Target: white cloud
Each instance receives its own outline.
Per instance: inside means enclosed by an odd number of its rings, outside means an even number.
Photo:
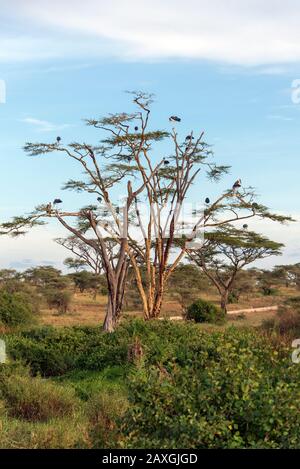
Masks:
[[[267,116],[268,119],[284,121],[292,121],[295,120],[291,117],[288,117],[283,115],[275,114],[271,114]]]
[[[0,53],[0,60],[12,58],[21,59],[71,55],[72,56],[112,56],[131,60],[154,60],[174,58],[204,59],[239,65],[267,65],[300,61],[300,9],[298,0],[263,0],[209,0],[163,0],[88,0],[84,1],[75,0],[19,0],[16,10],[16,2],[12,2],[11,11],[7,2],[3,2],[4,13],[11,23],[17,20],[18,28],[25,32],[25,38],[9,40],[4,36],[0,37],[0,50],[5,50],[4,46],[6,40],[6,52]],[[279,68],[264,69],[271,74],[282,72]]]
[[[42,120],[30,117],[28,117],[21,120],[21,121],[25,123],[30,124],[36,127],[38,131],[44,132],[57,131],[70,127],[70,125],[68,124],[62,124],[58,125],[45,120]]]

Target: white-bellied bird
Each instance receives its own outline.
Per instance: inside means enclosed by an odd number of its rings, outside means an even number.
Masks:
[[[170,116],[169,119],[170,122],[181,122],[181,118],[180,118],[177,116]]]
[[[241,187],[242,184],[241,179],[237,179],[239,180],[236,180],[232,187],[233,190],[236,190]]]
[[[62,203],[62,200],[58,198],[56,198],[55,200],[54,198],[53,205],[55,208],[57,205]]]

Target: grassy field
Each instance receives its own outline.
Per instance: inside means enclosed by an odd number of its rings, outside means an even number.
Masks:
[[[89,293],[75,293],[72,302],[69,312],[66,314],[58,314],[55,310],[43,309],[41,315],[41,322],[46,325],[61,326],[84,325],[97,325],[101,324],[104,318],[106,306],[106,297],[98,295],[95,300]],[[278,294],[272,296],[242,297],[239,303],[229,305],[229,311],[233,312],[237,310],[275,306],[282,304],[288,298],[297,295],[294,289],[285,288],[281,288]],[[228,320],[228,325],[232,324],[239,325],[260,326],[263,320],[273,317],[277,311],[257,311],[243,313],[243,315],[230,316]],[[162,310],[162,317],[181,316],[182,312],[180,305],[171,295],[167,295]],[[211,293],[201,293],[201,298],[211,301],[217,304],[219,299],[217,294]],[[124,311],[127,316],[143,317],[141,311]]]

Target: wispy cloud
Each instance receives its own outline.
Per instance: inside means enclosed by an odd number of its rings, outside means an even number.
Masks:
[[[268,119],[284,121],[293,121],[294,119],[294,118],[278,114],[269,114],[267,117]]]
[[[57,131],[62,130],[71,126],[70,124],[55,124],[51,122],[30,117],[28,117],[20,120],[23,122],[35,126],[38,131],[42,132],[46,132]]]
[[[203,59],[239,65],[269,65],[258,73],[281,74],[283,69],[274,64],[292,63],[300,61],[300,9],[298,0],[287,0],[283,2],[275,0],[232,0],[228,2],[221,0],[185,0],[151,0],[116,0],[109,2],[105,0],[88,0],[84,2],[77,0],[19,0],[17,10],[13,1],[10,6],[6,1],[2,13],[7,19],[12,30],[16,22],[19,36],[14,39],[2,32],[0,38],[0,60],[25,60],[29,58],[73,56],[112,56],[127,60],[156,60],[178,58]]]

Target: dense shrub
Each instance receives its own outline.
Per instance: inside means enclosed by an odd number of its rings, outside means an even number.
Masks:
[[[188,345],[185,340],[185,358],[180,360],[170,357],[164,364],[158,363],[149,367],[141,366],[132,374],[129,391],[130,406],[126,417],[122,419],[123,431],[126,437],[123,443],[123,447],[142,448],[296,448],[300,446],[300,433],[299,418],[300,394],[299,389],[300,367],[292,363],[290,355],[291,351],[280,348],[276,350],[267,339],[254,332],[233,329],[211,334],[198,332],[198,342]]]
[[[33,374],[40,374],[43,376],[54,376],[61,375],[74,368],[76,360],[86,345],[86,338],[89,330],[87,327],[85,332],[79,328],[64,328],[58,329],[48,326],[49,327],[35,328],[27,331],[23,331],[18,334],[10,335],[6,336],[7,352],[12,359],[21,360],[30,366]],[[99,333],[98,329],[94,328],[93,333]]]
[[[189,320],[193,320],[198,323],[208,322],[209,323],[213,323],[222,322],[224,319],[224,313],[216,306],[212,303],[199,298],[198,300],[191,304],[187,309],[186,318]]]
[[[68,310],[70,306],[72,297],[72,293],[70,291],[66,290],[55,289],[51,288],[46,288],[48,289],[44,289],[43,294],[46,300],[48,305],[50,309],[55,309],[61,314],[65,314]]]
[[[69,373],[54,379],[68,389],[72,387],[74,391],[83,401],[87,421],[82,432],[83,444],[95,447],[194,448],[284,448],[300,446],[299,414],[300,398],[299,382],[300,378],[300,367],[291,362],[292,349],[283,347],[279,342],[271,342],[266,335],[240,328],[208,333],[192,322],[125,320],[113,334],[104,334],[99,327],[53,328],[49,327],[37,328],[7,336],[8,351],[11,356],[16,355],[37,372],[51,375],[62,374],[62,370],[49,358],[59,356]],[[141,353],[139,361],[129,360],[128,352],[136,342],[140,344]],[[36,443],[39,447],[45,445],[44,439],[49,430],[55,448],[59,443],[52,434],[53,429],[43,427],[44,437]],[[26,374],[18,380],[24,384],[28,379]],[[129,406],[124,414],[126,403],[126,394],[129,399]],[[6,365],[2,369],[9,370],[12,365]],[[42,386],[46,381],[38,379]],[[77,441],[70,437],[74,446]],[[120,406],[116,401],[121,398]],[[32,386],[30,393],[35,393]],[[2,400],[9,399],[3,395]]]
[[[0,290],[0,322],[1,322],[9,326],[14,326],[25,325],[34,322],[34,311],[32,305],[28,299],[27,295],[21,292],[11,293],[7,292],[3,290]]]

